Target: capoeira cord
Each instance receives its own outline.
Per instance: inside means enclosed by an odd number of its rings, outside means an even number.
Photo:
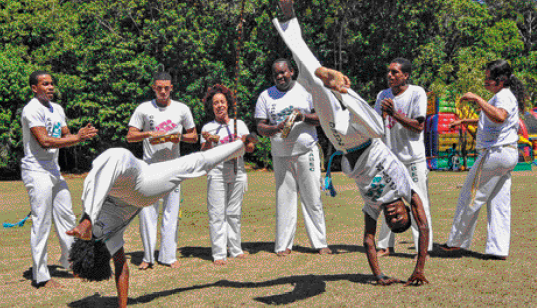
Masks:
[[[16,223],[10,223],[4,222],[3,225],[4,228],[11,228],[16,226],[21,227],[25,224],[26,220],[30,217],[32,212],[30,211],[23,219]]]

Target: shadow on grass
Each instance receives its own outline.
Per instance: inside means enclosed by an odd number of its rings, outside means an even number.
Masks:
[[[60,266],[56,265],[49,265],[48,268],[51,278],[74,278],[73,274],[66,269]],[[32,274],[32,267],[30,267],[25,271],[23,272],[22,277],[27,280],[32,281],[32,285],[34,288],[38,288],[42,286],[41,285],[37,285],[32,279],[33,279]]]
[[[252,299],[263,304],[282,305],[289,304],[319,295],[326,291],[326,282],[347,280],[351,282],[363,284],[371,284],[376,281],[373,275],[357,274],[340,274],[338,275],[312,275],[292,276],[275,279],[262,282],[241,282],[225,280],[221,280],[211,284],[198,285],[185,288],[179,288],[151,293],[135,298],[129,298],[128,304],[139,304],[148,303],[157,298],[178,295],[187,291],[217,287],[218,288],[233,288],[237,289],[256,288],[263,288],[289,284],[294,286],[293,290],[286,293],[262,297],[256,297]],[[97,293],[96,294],[68,304],[69,307],[83,308],[84,307],[115,307],[117,304],[117,297],[103,297]]]
[[[188,246],[186,247],[182,247],[178,249],[183,258],[193,257],[205,260],[212,260],[211,247],[196,247]],[[248,252],[251,256],[261,252],[274,253],[274,242],[243,242],[242,245],[243,250]],[[351,245],[329,245],[329,247],[333,252],[333,254],[337,254],[359,252],[364,253],[365,249],[361,246]],[[292,250],[301,253],[309,253],[314,254],[318,253],[318,250],[313,248],[295,245]],[[131,253],[132,263],[137,264],[142,263],[143,252],[138,252],[134,253]]]
[[[491,258],[489,255],[476,252],[469,250],[462,249],[458,251],[447,252],[439,247],[443,244],[433,243],[433,251],[428,254],[432,257],[450,259],[454,259],[458,258],[467,257],[483,260],[490,260]]]

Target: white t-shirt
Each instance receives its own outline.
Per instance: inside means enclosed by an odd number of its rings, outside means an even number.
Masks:
[[[237,120],[237,136],[234,135],[234,119],[230,119],[229,123],[224,124],[214,121],[207,123],[202,127],[201,131],[210,133],[212,135],[218,135],[220,138],[218,143],[214,145],[215,147],[232,142],[232,141],[249,134],[248,128],[242,120]],[[229,160],[221,163],[207,173],[212,176],[220,176],[227,177],[234,176],[233,160]],[[244,163],[242,155],[237,160],[238,171],[244,172]],[[207,142],[202,135],[200,143],[204,143]]]
[[[171,101],[169,106],[163,107],[159,107],[154,99],[141,104],[137,107],[129,122],[129,126],[135,127],[142,131],[160,131],[169,132],[176,129],[178,133],[183,133],[183,128],[186,130],[196,127],[191,112],[188,106],[180,102],[175,101]],[[155,145],[150,145],[149,138],[143,139],[143,160],[148,163],[161,162],[180,157],[180,143],[167,142]]]
[[[292,113],[295,108],[306,114],[311,114],[314,109],[311,96],[297,81],[294,85],[288,92],[281,92],[274,86],[262,92],[257,101],[255,115],[255,119],[268,119],[270,125],[277,125],[282,122]],[[313,148],[318,140],[316,129],[315,127],[304,122],[297,122],[296,121],[287,138],[282,138],[280,133],[276,134],[271,137],[271,152],[272,156],[292,156],[304,154]]]
[[[49,107],[45,107],[38,99],[34,98],[23,108],[21,119],[21,123],[23,132],[23,138],[24,156],[21,161],[21,169],[41,171],[59,171],[58,157],[59,149],[55,148],[46,149],[42,147],[32,133],[30,129],[34,127],[45,127],[48,136],[56,138],[61,138],[61,128],[66,126],[65,115],[63,108],[59,105],[51,102]]]
[[[477,134],[476,149],[484,149],[492,147],[513,144],[518,141],[519,116],[518,113],[518,103],[516,98],[509,88],[504,88],[494,95],[488,102],[490,105],[507,110],[508,116],[503,123],[496,123],[490,120],[482,110],[480,113]]]
[[[413,163],[425,161],[426,158],[423,131],[418,133],[406,128],[400,123],[390,116],[385,119],[386,125],[385,129],[389,129],[389,134],[385,134],[384,141],[400,161],[407,165]],[[405,91],[396,96],[393,95],[391,88],[386,89],[380,92],[377,97],[375,108],[379,115],[382,115],[381,104],[382,100],[389,98],[393,100],[395,111],[411,119],[415,119],[422,117],[425,121],[427,108],[427,98],[425,90],[418,86],[410,85]],[[388,135],[390,140],[385,140]]]

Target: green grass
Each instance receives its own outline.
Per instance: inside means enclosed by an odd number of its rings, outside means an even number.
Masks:
[[[460,185],[467,173],[431,172],[429,183],[434,233],[435,250],[426,265],[426,276],[431,283],[418,288],[399,285],[384,287],[374,285],[362,244],[363,227],[362,200],[352,181],[338,172],[333,177],[339,195],[335,198],[323,196],[327,224],[329,245],[338,253],[323,257],[311,252],[300,213],[293,253],[287,258],[277,258],[273,252],[275,219],[273,174],[268,172],[249,172],[249,190],[244,199],[242,227],[243,248],[251,253],[245,261],[230,259],[226,267],[214,267],[211,259],[206,202],[206,178],[200,178],[183,183],[182,218],[179,223],[178,257],[183,266],[177,270],[158,265],[149,271],[139,271],[137,267],[142,257],[142,247],[138,230],[138,219],[134,220],[125,235],[130,271],[129,305],[133,307],[259,307],[268,304],[285,304],[291,307],[376,307],[385,305],[403,307],[537,307],[537,301],[533,296],[537,290],[537,240],[536,171],[513,172],[511,253],[507,261],[483,260],[486,231],[486,209],[482,209],[471,250],[457,257],[450,257],[440,252],[437,246],[445,242],[450,229]],[[70,272],[54,267],[58,264],[59,246],[54,230],[49,240],[49,265],[53,267],[53,277],[66,287],[60,290],[35,289],[31,285],[31,260],[29,242],[31,220],[22,228],[0,229],[0,293],[0,307],[116,307],[116,292],[113,280],[96,283],[88,283],[72,277]],[[16,222],[29,212],[28,198],[22,182],[0,182],[0,222]],[[381,268],[385,274],[407,280],[414,267],[414,250],[410,232],[397,236],[396,255],[381,259]],[[81,209],[80,200],[83,178],[69,178],[68,182],[73,196],[75,213],[80,217]]]

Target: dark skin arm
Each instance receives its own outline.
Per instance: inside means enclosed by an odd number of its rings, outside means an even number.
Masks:
[[[260,135],[270,137],[282,131],[285,124],[288,120],[289,116],[283,121],[277,125],[273,125],[269,124],[269,119],[256,119],[257,130]],[[319,117],[314,111],[310,114],[303,113],[296,109],[295,110],[298,114],[295,123],[302,121],[309,125],[316,126],[320,125]]]
[[[364,214],[365,222],[365,229],[364,233],[363,244],[366,250],[367,259],[371,269],[377,280],[380,285],[389,285],[395,283],[402,283],[402,281],[398,279],[388,277],[383,275],[380,268],[377,257],[375,238],[376,231],[377,221],[372,218],[367,214]]]
[[[263,136],[270,137],[282,131],[285,123],[285,121],[283,121],[277,125],[270,125],[268,119],[256,119],[257,130],[259,134]]]
[[[139,142],[147,138],[152,138],[161,136],[166,134],[162,131],[142,131],[135,127],[130,127],[126,138],[129,143],[135,142]],[[169,142],[178,143],[182,141],[189,143],[194,143],[198,142],[198,137],[197,132],[195,127],[192,128],[187,130],[186,129],[186,133],[181,135],[179,134],[173,134],[166,136],[166,140],[163,142]]]
[[[413,285],[420,285],[428,282],[424,275],[424,268],[427,255],[427,251],[429,239],[429,229],[422,201],[416,192],[412,190],[411,204],[411,208],[412,214],[416,222],[418,229],[419,233],[418,246],[418,256],[416,265],[414,270],[412,274],[404,286]]]
[[[404,127],[414,132],[418,133],[424,130],[425,124],[425,120],[423,117],[419,117],[416,119],[412,119],[405,116],[395,111],[394,107],[393,100],[388,98],[381,101],[381,108],[383,112],[383,116],[385,114],[390,116],[398,122]]]
[[[477,126],[479,119],[459,119],[461,120],[456,120],[451,122],[449,125],[450,128],[452,128],[456,126],[469,125]],[[476,136],[475,133],[473,133],[469,130],[467,128],[467,132],[472,135],[472,136],[475,140]]]
[[[141,131],[140,129],[131,126],[129,128],[127,136],[126,135],[127,142],[131,143],[135,142],[139,142],[147,138],[149,138],[161,136],[165,134],[165,132],[161,131]]]
[[[72,146],[77,144],[88,139],[95,137],[97,134],[98,130],[91,125],[93,124],[87,124],[86,126],[81,128],[76,135],[71,134],[69,128],[65,126],[61,128],[61,138],[55,138],[48,135],[45,127],[40,126],[31,128],[32,135],[33,135],[42,148],[48,149],[49,148],[62,148]]]
[[[129,278],[129,270],[124,251],[123,246],[119,251],[114,254],[113,258],[115,269],[115,277],[116,287],[118,295],[118,307],[122,308],[127,307],[128,298]]]

